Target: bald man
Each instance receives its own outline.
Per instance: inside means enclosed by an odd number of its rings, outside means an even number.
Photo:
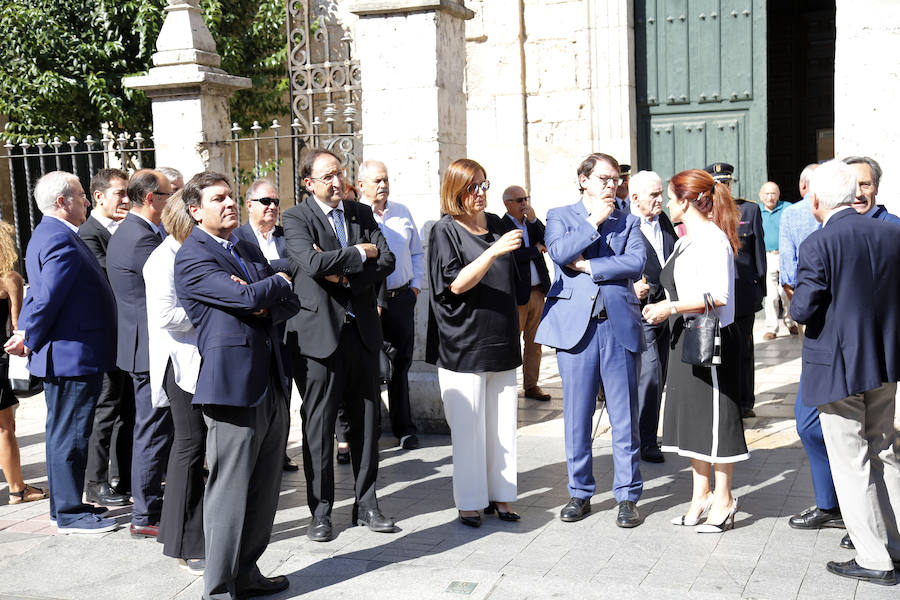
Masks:
[[[767,181],[761,188],[759,192],[760,205],[766,255],[766,296],[764,300],[765,322],[764,340],[775,340],[779,326],[778,312],[780,303],[782,307],[784,324],[791,335],[797,335],[799,331],[797,326],[791,318],[789,312],[789,298],[780,283],[780,266],[779,245],[780,225],[784,208],[788,205],[780,199],[780,188],[775,182]]]
[[[523,365],[523,385],[525,397],[540,401],[547,401],[552,397],[537,386],[541,359],[541,346],[533,341],[541,319],[545,296],[550,287],[549,273],[543,256],[546,251],[544,244],[544,224],[536,217],[530,202],[530,197],[523,187],[514,185],[507,188],[503,194],[503,201],[507,211],[502,220],[505,231],[510,231],[516,228],[523,232],[523,244],[518,250],[512,251],[518,273],[516,290],[520,327],[524,340]]]

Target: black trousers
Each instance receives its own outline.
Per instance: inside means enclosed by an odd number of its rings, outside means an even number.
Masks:
[[[193,395],[181,389],[176,383],[172,366],[170,361],[165,371],[164,386],[169,400],[174,432],[173,442],[168,462],[158,541],[163,543],[163,554],[175,558],[201,558],[205,557],[203,523],[203,501],[205,484],[203,470],[207,430],[201,407],[191,405]]]
[[[120,477],[119,491],[130,492],[133,433],[135,418],[134,393],[130,376],[122,370],[114,369],[103,375],[100,394],[95,410],[92,433],[88,445],[87,462],[85,478],[86,482],[106,482],[114,476]]]
[[[393,435],[398,438],[417,432],[412,420],[409,395],[408,373],[412,363],[415,335],[414,315],[417,295],[408,287],[404,292],[387,300],[387,307],[383,310],[381,318],[384,339],[395,348],[396,353],[392,361],[393,370],[391,379],[388,383],[389,408]]]
[[[134,388],[135,404],[135,422],[133,442],[132,469],[132,494],[133,500],[132,523],[136,525],[157,525],[160,519],[163,493],[162,483],[165,479],[167,466],[173,437],[172,419],[169,409],[152,407],[149,372],[131,373]]]
[[[640,371],[638,383],[638,399],[639,425],[641,448],[658,448],[657,433],[659,422],[661,399],[666,379],[669,355],[671,334],[668,322],[658,325],[652,325],[642,320],[642,326],[646,348],[640,355]]]
[[[734,325],[737,332],[733,343],[734,347],[731,356],[737,356],[738,362],[738,396],[737,400],[739,407],[743,410],[748,410],[753,408],[755,404],[755,395],[754,391],[755,379],[754,347],[753,340],[753,326],[755,318],[754,314],[734,318]],[[724,347],[722,351],[729,352]]]
[[[334,500],[334,465],[333,455],[336,414],[342,402],[349,426],[347,435],[355,484],[356,503],[361,510],[378,507],[375,489],[378,465],[379,410],[378,357],[363,345],[355,322],[343,325],[337,350],[330,356],[323,359],[294,354],[292,358],[292,374],[302,394],[303,465],[307,484],[308,503],[312,514],[317,517],[330,515]]]

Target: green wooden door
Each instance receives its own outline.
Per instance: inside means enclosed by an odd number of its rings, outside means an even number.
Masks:
[[[767,108],[766,103],[766,25],[765,0],[635,0],[635,40],[638,117],[638,146],[639,168],[656,170],[665,182],[675,173],[688,168],[701,168],[715,161],[724,161],[735,165],[734,195],[753,199],[766,177]]]

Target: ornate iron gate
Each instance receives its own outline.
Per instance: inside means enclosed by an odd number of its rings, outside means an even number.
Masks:
[[[338,2],[334,0],[287,0],[287,22],[289,53],[289,77],[293,126],[302,137],[295,146],[295,159],[298,163],[305,145],[329,149],[341,157],[349,181],[354,181],[362,151],[359,116],[360,110],[361,80],[359,62],[352,57],[352,40],[347,29],[338,20]]]

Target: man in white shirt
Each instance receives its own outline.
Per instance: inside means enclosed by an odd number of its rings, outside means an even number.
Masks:
[[[361,201],[372,208],[374,217],[395,258],[395,270],[386,277],[383,293],[378,300],[384,339],[393,349],[391,378],[388,382],[389,408],[393,433],[403,449],[414,449],[420,447],[412,417],[409,398],[408,372],[412,362],[415,334],[415,307],[424,277],[424,254],[417,227],[407,207],[395,201],[388,202],[390,184],[386,166],[381,162],[369,160],[361,165],[358,174],[358,186],[361,193]]]

